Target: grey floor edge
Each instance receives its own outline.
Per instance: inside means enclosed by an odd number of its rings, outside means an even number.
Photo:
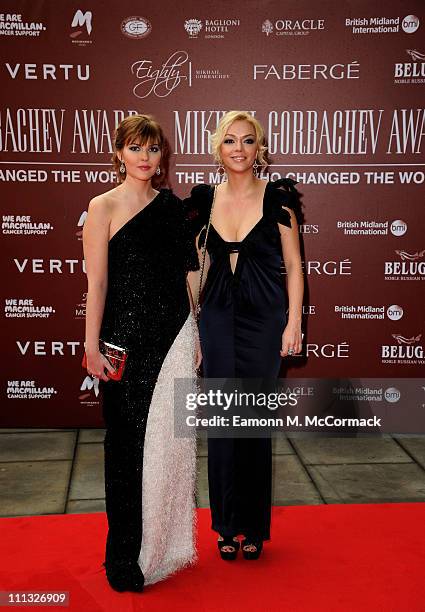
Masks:
[[[378,437],[339,438],[331,437],[277,436],[273,443],[273,505],[321,505],[325,504],[425,502],[425,435],[398,435]],[[104,512],[103,442],[105,430],[98,428],[66,428],[62,429],[30,428],[2,428],[0,432],[0,496],[2,500],[0,518],[56,514]],[[198,441],[196,501],[198,508],[209,508],[207,465],[207,448],[204,438]]]

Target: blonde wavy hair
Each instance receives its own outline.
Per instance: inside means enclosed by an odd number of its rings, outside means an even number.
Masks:
[[[254,129],[256,136],[258,149],[257,154],[257,158],[260,165],[266,166],[267,164],[266,154],[267,148],[265,142],[264,130],[258,120],[246,111],[238,111],[235,110],[226,112],[218,123],[216,131],[211,136],[211,141],[214,159],[215,159],[217,163],[221,163],[220,148],[224,140],[229,127],[234,121],[243,120],[249,122]]]

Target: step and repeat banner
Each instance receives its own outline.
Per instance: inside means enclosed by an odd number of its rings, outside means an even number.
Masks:
[[[70,2],[3,0],[0,25],[2,103],[0,110],[0,177],[2,192],[2,303],[3,313],[1,426],[94,426],[102,424],[98,384],[82,370],[86,285],[81,236],[88,203],[93,196],[112,188],[117,181],[110,164],[114,127],[126,114],[152,113],[165,129],[172,152],[168,183],[180,197],[188,194],[195,183],[218,181],[208,141],[224,111],[241,108],[254,114],[265,127],[271,163],[263,178],[294,177],[303,196],[304,221],[300,228],[306,284],[303,355],[287,361],[282,371],[287,377],[344,378],[417,378],[423,375],[425,333],[423,291],[425,275],[424,198],[425,166],[425,8],[422,2],[353,0],[345,2],[218,1],[204,5],[197,2]]]

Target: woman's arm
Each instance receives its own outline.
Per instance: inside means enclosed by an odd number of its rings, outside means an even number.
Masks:
[[[198,300],[199,288],[203,258],[203,248],[198,248],[200,233],[195,239],[196,251],[197,249],[199,264],[199,270],[193,271],[189,271],[187,278],[188,285],[190,290],[191,298],[191,303],[195,309]],[[210,262],[208,252],[206,252],[202,277],[202,286],[201,291],[204,286],[208,273]]]
[[[187,283],[189,298],[192,310],[197,317],[195,310],[198,299],[201,271],[200,269],[195,271],[189,271],[187,278]],[[196,340],[196,352],[195,367],[198,368],[202,361],[202,354],[199,339],[199,335]],[[210,259],[207,252],[205,255],[205,262],[202,279],[202,286],[204,286],[209,267]],[[200,268],[202,266],[203,256],[202,249],[197,249]],[[199,236],[197,235],[195,244],[198,245]]]
[[[104,372],[104,367],[113,373],[113,368],[99,350],[99,335],[104,309],[107,287],[108,259],[108,250],[110,215],[107,202],[103,196],[99,196],[90,201],[88,213],[83,230],[83,245],[88,285],[86,309],[86,323],[85,346],[87,358],[87,371],[105,381],[109,379]]]
[[[301,259],[299,239],[299,227],[294,212],[288,208],[285,207],[290,216],[291,222],[291,229],[281,224],[279,227],[281,238],[283,257],[287,274],[287,288],[289,303],[289,310],[287,323],[282,338],[282,346],[281,355],[286,356],[290,347],[294,348],[294,353],[300,353],[302,348],[301,324],[304,282]]]

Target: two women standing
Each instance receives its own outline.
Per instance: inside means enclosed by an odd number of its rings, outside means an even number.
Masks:
[[[92,200],[84,230],[84,246],[89,287],[87,304],[86,345],[89,372],[103,380],[105,435],[105,474],[106,508],[109,526],[105,564],[109,583],[118,590],[138,590],[194,560],[193,534],[194,441],[173,438],[173,379],[194,377],[196,336],[190,307],[195,301],[199,270],[194,238],[198,234],[198,245],[206,248],[205,282],[199,326],[204,373],[205,377],[278,378],[281,357],[301,351],[301,310],[303,285],[295,209],[299,204],[293,181],[286,179],[269,184],[255,177],[255,167],[264,163],[265,140],[260,124],[247,113],[231,112],[222,117],[213,141],[214,153],[228,180],[215,188],[205,185],[196,186],[184,206],[168,189],[154,190],[152,180],[161,169],[161,159],[165,158],[165,141],[160,127],[147,116],[127,117],[117,129],[115,161],[123,180],[118,187]],[[209,439],[209,483],[213,529],[219,533],[219,546],[222,558],[234,558],[240,545],[237,536],[244,535],[243,550],[245,558],[258,558],[264,540],[269,538],[271,495],[271,448],[269,439]],[[122,381],[106,383],[110,363],[99,353],[99,338],[128,349],[128,359]],[[284,260],[288,279],[289,315],[281,269]],[[187,273],[194,296],[187,289]],[[188,220],[182,210],[189,209]]]

